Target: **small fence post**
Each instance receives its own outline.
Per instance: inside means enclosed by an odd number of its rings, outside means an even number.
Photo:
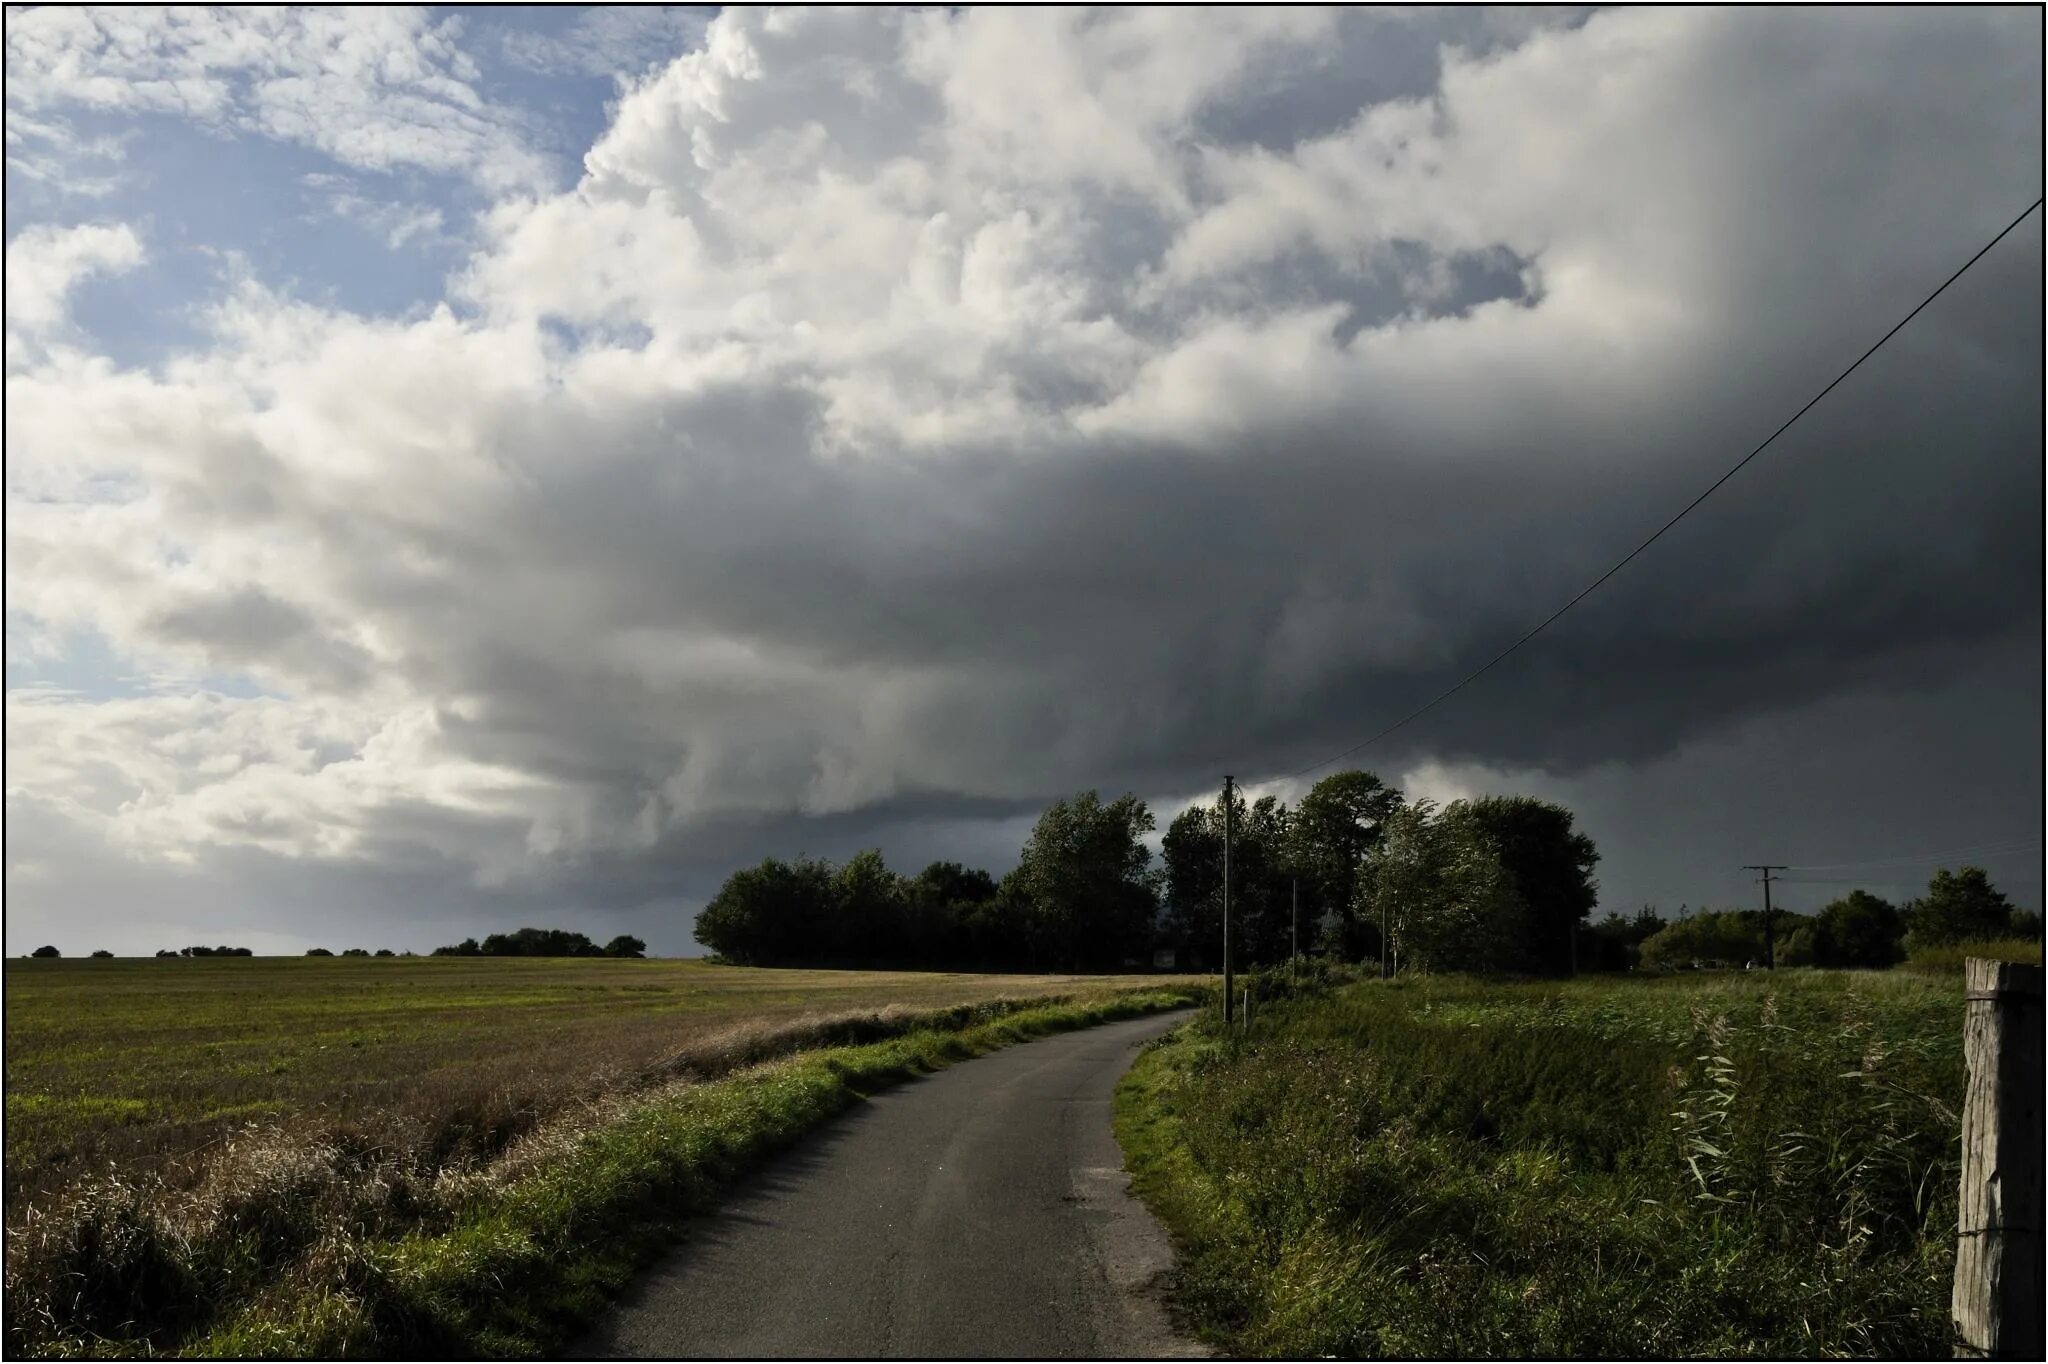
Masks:
[[[2043,968],[1971,957],[1965,963],[1965,1055],[1968,1073],[1963,1120],[1958,1245],[1952,1301],[1955,1358],[2040,1359],[2043,1353],[2043,1265],[2041,1243],[2043,1204]]]

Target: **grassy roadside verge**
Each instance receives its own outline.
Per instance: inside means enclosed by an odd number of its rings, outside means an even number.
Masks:
[[[1619,980],[1511,984],[1454,978],[1356,986],[1267,1006],[1248,1035],[1223,1035],[1207,1015],[1144,1051],[1118,1091],[1116,1127],[1138,1192],[1176,1235],[1179,1265],[1173,1304],[1184,1324],[1232,1355],[1264,1357],[1929,1357],[1947,1352],[1947,1288],[1953,1265],[1961,1007],[1948,984],[1901,973],[1777,972],[1775,980]]]
[[[685,1081],[628,1097],[538,1130],[488,1168],[437,1181],[430,1200],[402,1183],[384,1185],[374,1215],[330,1217],[311,1239],[289,1221],[296,1207],[288,1167],[257,1197],[222,1205],[203,1229],[100,1216],[85,1240],[73,1239],[78,1269],[45,1262],[41,1283],[8,1277],[9,1353],[69,1355],[163,1353],[222,1356],[530,1356],[556,1349],[747,1166],[871,1092],[1009,1044],[1190,1003],[1185,992],[1147,991],[1010,1010],[955,1011],[944,1026],[919,1026],[887,1040],[804,1052],[706,1082]],[[124,1332],[90,1329],[99,1322],[122,1324],[122,1302],[183,1307],[186,1316],[144,1319]],[[95,1319],[80,1324],[66,1293],[81,1286],[109,1301]]]

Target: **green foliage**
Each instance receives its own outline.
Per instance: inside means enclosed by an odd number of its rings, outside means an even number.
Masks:
[[[1905,917],[1909,928],[1908,949],[1914,949],[2005,937],[2013,931],[2013,907],[2005,895],[1992,886],[1982,868],[1966,866],[1955,872],[1943,867],[1934,876],[1925,895],[1908,906]]]
[[[1617,913],[1610,913],[1597,923],[1587,927],[1580,937],[1579,969],[1583,971],[1624,971],[1640,965],[1642,944],[1666,925],[1653,906],[1646,906],[1627,919]]]
[[[1319,925],[1317,935],[1341,961],[1357,961],[1378,956],[1378,922],[1362,912],[1361,883],[1367,861],[1380,843],[1389,820],[1402,807],[1403,795],[1369,771],[1349,770],[1322,779],[1302,799],[1293,817],[1291,865],[1303,876],[1302,923]]]
[[[1523,906],[1492,841],[1462,801],[1439,813],[1426,799],[1401,809],[1387,821],[1369,879],[1373,906],[1388,925],[1397,969],[1502,971],[1516,969],[1515,942]]]
[[[1973,941],[1913,948],[1904,969],[1920,974],[1961,976],[1967,958],[1978,958],[2038,965],[2043,964],[2043,949],[2040,937]]]
[[[615,937],[606,944],[602,950],[604,956],[616,958],[641,958],[645,956],[646,942],[635,936],[622,934]]]
[[[114,955],[111,951],[104,949],[98,949],[93,951],[90,955],[93,959],[111,959]]]
[[[1790,951],[1779,956],[1785,964],[1827,967],[1881,969],[1895,965],[1906,957],[1902,943],[1906,922],[1896,906],[1860,888],[1820,909],[1810,920],[1798,924],[1790,939]]]
[[[1461,814],[1473,829],[1468,841],[1487,841],[1506,873],[1513,898],[1513,940],[1508,952],[1515,970],[1548,975],[1567,975],[1573,968],[1573,938],[1597,901],[1597,885],[1591,874],[1599,859],[1591,839],[1574,830],[1572,813],[1561,805],[1523,796],[1488,796],[1452,804],[1446,815]]]
[[[52,945],[44,945],[33,950],[29,955],[33,958],[46,959],[62,957],[59,949]]]
[[[807,964],[835,961],[842,945],[833,909],[833,869],[823,861],[800,858],[793,863],[770,857],[757,866],[734,873],[700,913],[694,928],[696,939],[731,963],[744,965]]]
[[[1248,804],[1240,791],[1233,791],[1230,806],[1231,953],[1237,968],[1283,960],[1288,955],[1293,893],[1300,857],[1292,814],[1272,796]],[[1167,904],[1167,931],[1183,961],[1221,967],[1222,939],[1224,808],[1221,795],[1213,805],[1190,807],[1174,819],[1163,841],[1163,883]],[[1307,948],[1317,919],[1313,880],[1303,875],[1310,897],[1301,910]]]
[[[1141,838],[1156,826],[1144,803],[1129,793],[1105,804],[1095,790],[1054,802],[1040,818],[1026,842],[1010,881],[1035,961],[1065,969],[1110,969],[1148,959],[1153,940],[1156,900],[1150,872],[1151,853]]]
[[[331,950],[319,947],[307,949],[305,955],[308,957],[331,957],[334,955]]]
[[[1741,967],[1752,961],[1760,963],[1765,959],[1762,912],[1746,909],[1715,911],[1701,909],[1671,922],[1642,942],[1640,949],[1641,965],[1661,969],[1683,969],[1695,966]],[[1779,912],[1776,927],[1789,934],[1797,933],[1797,916]]]
[[[1783,972],[1706,980],[1637,978],[1512,985],[1439,977],[1352,986],[1328,997],[1275,1001],[1256,1011],[1250,1033],[1224,1033],[1210,1017],[1144,1054],[1119,1092],[1118,1129],[1137,1187],[1174,1230],[1182,1251],[1176,1306],[1230,1356],[1370,1358],[1931,1356],[1946,1353],[1956,1205],[1961,1006],[1950,986],[1909,976]]]

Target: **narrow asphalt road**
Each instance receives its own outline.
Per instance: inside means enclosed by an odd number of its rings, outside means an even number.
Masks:
[[[692,1229],[683,1247],[645,1274],[577,1353],[581,1357],[1156,1357],[1206,1354],[1171,1331],[1159,1295],[1172,1255],[1163,1229],[1130,1194],[1111,1126],[1112,1091],[1142,1043],[1186,1019],[1184,1012],[1110,1024],[1015,1046],[878,1095],[811,1135]]]

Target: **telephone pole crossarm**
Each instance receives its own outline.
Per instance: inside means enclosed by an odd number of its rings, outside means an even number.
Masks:
[[[1775,944],[1773,932],[1773,910],[1771,898],[1771,886],[1775,878],[1770,874],[1775,871],[1789,869],[1788,864],[1745,864],[1743,869],[1760,871],[1764,898],[1764,930],[1766,969],[1775,970]]]

